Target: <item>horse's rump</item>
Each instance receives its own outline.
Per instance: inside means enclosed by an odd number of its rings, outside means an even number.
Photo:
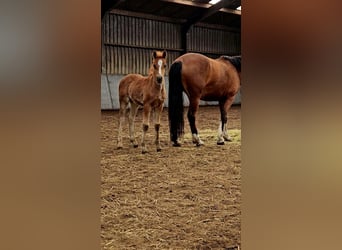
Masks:
[[[227,63],[225,58],[223,61],[221,58],[215,59],[209,58],[203,55],[194,53],[190,53],[182,56],[175,61],[182,62],[182,85],[185,92],[189,98],[198,98],[205,101],[215,101],[226,98],[228,96],[235,95],[239,87],[239,76],[236,67],[239,67],[239,61],[241,64],[241,59],[237,58],[233,58],[233,63]]]
[[[239,73],[241,72],[241,56],[222,56],[223,59],[227,60],[234,65],[234,66]]]

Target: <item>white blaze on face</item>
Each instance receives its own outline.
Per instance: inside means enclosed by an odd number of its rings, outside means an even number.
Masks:
[[[161,74],[161,67],[163,63],[161,59],[159,59],[158,61],[159,71],[160,76]]]

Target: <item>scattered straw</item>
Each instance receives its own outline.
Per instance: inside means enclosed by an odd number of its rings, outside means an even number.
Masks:
[[[191,135],[186,127],[183,148],[169,147],[167,113],[163,112],[160,136],[163,150],[157,154],[153,143],[154,137],[154,129],[149,129],[147,138],[148,153],[143,155],[140,148],[133,148],[129,147],[127,123],[124,129],[124,148],[116,151],[117,120],[119,112],[103,112],[101,124],[102,139],[101,144],[102,157],[101,162],[102,179],[101,208],[101,229],[102,249],[222,249],[237,250],[240,244],[241,226],[241,164],[240,153],[241,149],[240,112],[238,108],[232,109],[229,114],[229,133],[233,141],[221,146],[216,146],[217,129],[219,114],[218,107],[200,107],[198,126],[201,138],[206,144],[201,147],[195,147],[191,141]],[[137,117],[136,128],[138,139],[140,139],[141,113]]]

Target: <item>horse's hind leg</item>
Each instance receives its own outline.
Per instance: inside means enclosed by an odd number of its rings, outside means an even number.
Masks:
[[[220,101],[219,103],[221,116],[221,122],[219,128],[218,136],[217,145],[224,145],[224,141],[231,141],[231,139],[229,135],[228,134],[227,123],[228,119],[227,115],[228,111],[234,100],[234,97],[236,96],[231,96],[233,97],[230,97],[224,101]]]
[[[139,106],[136,104],[132,102],[129,104],[131,104],[129,116],[129,132],[130,142],[133,146],[134,148],[138,147],[138,143],[135,138],[134,129],[134,125],[135,119]]]
[[[198,110],[199,104],[199,99],[190,99],[190,103],[187,115],[188,117],[189,122],[192,135],[193,143],[197,145],[195,146],[199,146],[204,145],[203,141],[199,138],[197,129],[196,124],[196,115]]]
[[[122,126],[124,122],[126,113],[127,105],[128,105],[128,101],[126,100],[120,100],[120,108],[119,115],[118,130],[117,147],[119,149],[121,149],[123,147],[122,140]]]
[[[161,105],[161,106],[155,109],[154,115],[154,119],[155,127],[156,137],[155,141],[157,152],[160,152],[161,150],[159,135],[160,123],[160,119],[163,108],[163,105]]]

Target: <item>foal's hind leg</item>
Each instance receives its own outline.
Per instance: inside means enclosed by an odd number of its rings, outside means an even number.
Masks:
[[[127,105],[128,105],[128,101],[126,100],[120,100],[120,108],[119,115],[118,130],[117,147],[119,149],[121,149],[123,147],[122,140],[122,126],[124,122],[126,113]]]
[[[136,104],[132,102],[129,104],[131,104],[129,116],[129,133],[130,141],[134,148],[138,147],[138,143],[135,138],[134,131],[134,125],[135,119],[139,106]]]
[[[224,141],[231,141],[231,139],[229,135],[228,134],[227,123],[228,119],[227,115],[228,111],[234,100],[234,97],[236,96],[231,96],[233,97],[230,97],[224,101],[220,101],[219,104],[221,116],[221,122],[219,128],[217,145],[224,145]]]
[[[187,116],[188,116],[188,118],[192,135],[193,143],[197,145],[195,146],[199,146],[204,145],[203,141],[199,138],[197,129],[196,124],[196,115],[198,110],[199,104],[199,99],[190,99],[190,103]]]

